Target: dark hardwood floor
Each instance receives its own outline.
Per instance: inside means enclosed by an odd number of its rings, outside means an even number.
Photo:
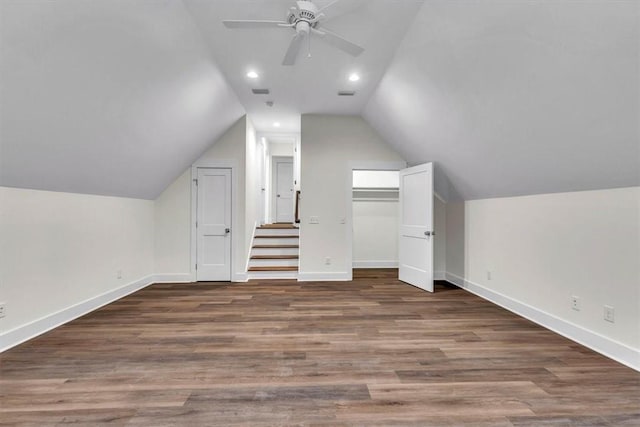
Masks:
[[[433,295],[394,280],[395,270],[357,271],[353,282],[261,281],[245,283],[156,284],[0,355],[0,425],[45,425],[64,424],[95,425],[264,426],[283,425],[334,426],[349,425],[372,426],[412,425],[417,426],[609,426],[640,425],[640,374],[462,290],[440,284]]]

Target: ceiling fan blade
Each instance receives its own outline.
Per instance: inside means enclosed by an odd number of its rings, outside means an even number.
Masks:
[[[290,26],[287,22],[283,21],[252,20],[223,20],[223,24],[228,28],[250,29],[259,28],[269,28],[286,27]]]
[[[345,39],[337,34],[322,27],[320,30],[312,29],[312,32],[317,35],[325,41],[330,44],[336,47],[353,56],[357,56],[361,54],[365,49],[362,47]]]
[[[303,41],[305,37],[305,33],[300,32],[295,35],[291,41],[282,63],[282,65],[290,66],[294,64],[296,60],[298,53],[300,50]]]

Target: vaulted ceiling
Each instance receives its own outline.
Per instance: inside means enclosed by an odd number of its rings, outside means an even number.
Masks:
[[[408,27],[424,0],[405,0],[401,2],[385,0],[342,0],[327,10],[332,11],[323,22],[324,26],[365,48],[364,53],[354,57],[327,44],[318,37],[311,37],[309,46],[305,43],[294,66],[281,65],[285,53],[295,31],[289,28],[227,29],[221,21],[227,19],[260,19],[284,21],[293,2],[289,0],[271,0],[258,2],[254,0],[184,0],[187,6],[209,44],[213,55],[258,130],[266,132],[273,129],[273,122],[281,123],[280,131],[299,131],[300,113],[360,114],[380,81]],[[252,88],[265,88],[270,90],[270,95],[253,95]],[[337,93],[342,90],[356,91],[356,96],[339,97]],[[259,73],[259,79],[251,80],[245,76],[250,69]],[[359,82],[350,82],[347,76],[356,71],[360,76]],[[330,4],[334,0],[316,0],[315,4],[320,8]],[[274,102],[273,108],[264,103],[270,100]]]
[[[430,0],[421,8],[364,113],[364,117],[412,163],[436,161],[436,185],[444,197],[470,199],[631,186],[640,185],[640,71],[639,67],[640,39],[639,3],[635,1],[471,1]]]
[[[363,54],[355,58],[313,39],[310,59],[301,54],[294,68],[279,65],[293,33],[279,29],[232,31],[220,24],[223,19],[284,19],[290,0],[67,0],[58,3],[39,0],[2,0],[0,6],[0,185],[153,199],[245,112],[250,113],[259,130],[267,132],[275,120],[282,123],[280,131],[297,130],[299,113],[360,114],[410,162],[436,161],[438,191],[445,197],[465,199],[640,185],[639,84],[639,12],[637,1],[567,1],[359,0],[341,0],[340,14],[327,22],[328,27],[366,48]],[[250,93],[257,86],[271,89],[270,99]],[[360,82],[350,83],[345,77],[355,70],[362,75]],[[250,81],[244,75],[251,67],[260,73],[258,80]],[[337,90],[356,90],[354,98],[337,97]],[[317,0],[319,7],[330,1]]]

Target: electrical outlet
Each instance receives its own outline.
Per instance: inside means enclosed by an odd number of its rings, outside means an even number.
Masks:
[[[0,303],[0,318],[1,318],[5,317],[6,313],[5,303]]]
[[[118,270],[117,273],[117,279],[122,279],[122,270]]]
[[[615,311],[613,307],[604,305],[604,320],[613,323],[615,322]]]
[[[332,260],[331,261],[331,257],[325,257],[325,265],[330,265]]]
[[[487,280],[492,280],[492,273],[491,271],[487,271]]]
[[[571,299],[571,308],[576,311],[580,311],[581,306],[580,303],[580,298],[576,296],[572,296]]]

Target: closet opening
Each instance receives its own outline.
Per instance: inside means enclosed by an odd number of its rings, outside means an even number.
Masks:
[[[372,268],[398,268],[398,232],[399,210],[399,170],[352,170],[352,223],[353,229],[352,244],[352,265],[353,269]]]

